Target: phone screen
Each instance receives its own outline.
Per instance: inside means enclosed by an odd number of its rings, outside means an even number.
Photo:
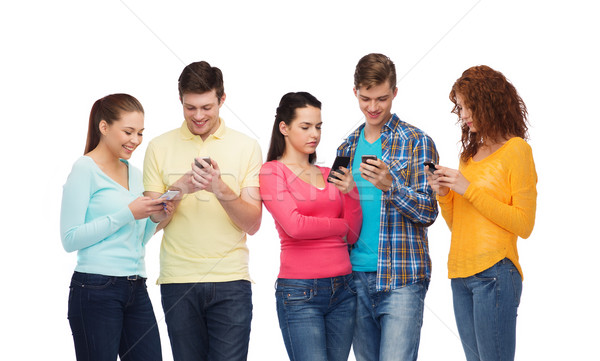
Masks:
[[[336,176],[337,170],[341,167],[343,167],[348,168],[350,163],[350,157],[346,156],[337,156],[332,166],[327,179],[330,183],[329,178],[334,178],[338,180],[340,180],[341,179]]]

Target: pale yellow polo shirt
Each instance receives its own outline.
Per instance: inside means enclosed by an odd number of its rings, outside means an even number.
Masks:
[[[160,253],[160,274],[157,284],[174,283],[221,282],[239,280],[250,280],[248,269],[248,259],[249,253],[246,243],[246,234],[233,223],[214,195],[207,190],[185,195],[168,226],[164,230]],[[259,173],[262,162],[261,151],[257,141],[239,132],[226,127],[224,121],[220,118],[220,125],[216,132],[203,141],[200,136],[191,134],[184,120],[181,127],[158,136],[149,143],[145,156],[143,182],[146,191],[162,193],[179,178],[190,170],[194,158],[200,156],[214,158],[220,167],[222,180],[238,195],[243,187],[259,187]]]

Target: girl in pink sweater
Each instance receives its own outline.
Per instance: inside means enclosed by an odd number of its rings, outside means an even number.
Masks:
[[[356,243],[360,231],[362,216],[357,190],[350,171],[343,167],[337,175],[340,179],[328,178],[329,169],[315,166],[316,148],[320,141],[321,127],[321,103],[308,92],[284,94],[277,109],[267,161],[262,167],[260,177],[260,193],[266,208],[272,214],[281,242],[280,271],[277,282],[276,295],[278,317],[284,341],[290,360],[330,361],[347,360],[353,336],[356,295],[347,245]]]

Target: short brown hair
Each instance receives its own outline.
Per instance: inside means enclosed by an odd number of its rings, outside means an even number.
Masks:
[[[224,92],[223,76],[221,70],[216,67],[212,67],[207,61],[201,61],[192,63],[186,66],[182,72],[178,80],[178,84],[179,96],[182,97],[184,93],[193,93],[200,94],[214,90],[219,101],[220,102]]]
[[[388,80],[391,89],[396,88],[396,71],[395,66],[391,59],[382,54],[372,53],[361,58],[356,67],[354,75],[354,85],[357,90],[362,86],[366,87],[368,89],[372,87],[383,84]]]

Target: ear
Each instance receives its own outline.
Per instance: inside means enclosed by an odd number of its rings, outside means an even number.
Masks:
[[[358,97],[358,91],[356,87],[353,87],[353,90],[355,97],[359,98]]]
[[[284,137],[286,137],[288,135],[288,131],[287,126],[284,121],[280,121],[279,126],[279,130]]]
[[[106,134],[108,130],[109,125],[108,124],[105,120],[101,120],[99,123],[99,130],[102,135],[106,135]]]
[[[226,97],[226,93],[223,93],[222,97],[220,98],[219,105],[219,109],[222,106],[225,101]]]
[[[398,90],[398,87],[395,87],[393,93],[393,98],[395,98],[397,94]]]

